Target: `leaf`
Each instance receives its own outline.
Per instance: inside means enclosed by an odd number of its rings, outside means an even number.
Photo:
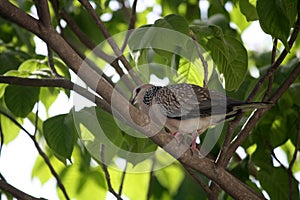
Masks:
[[[271,200],[276,200],[289,199],[289,192],[290,194],[289,185],[289,179],[288,174],[282,167],[278,167],[268,166],[268,168],[265,168],[258,171],[257,176],[263,189],[265,189],[269,195]],[[294,199],[299,199],[298,186],[297,182],[293,177],[292,180],[293,188],[294,194],[293,192]]]
[[[116,123],[115,119],[111,115],[97,107],[92,107],[88,108],[85,108],[73,114],[76,126],[79,136],[90,153],[96,160],[100,162],[104,159],[106,164],[110,163],[113,157],[118,156],[124,158],[129,162],[135,165],[143,161],[151,156],[157,147],[153,142],[134,129],[125,125],[120,122]],[[101,152],[102,144],[104,144],[104,158],[101,158]],[[123,132],[119,127],[122,127]]]
[[[50,76],[51,71],[44,71],[45,69],[49,69],[48,65],[47,64],[44,60],[34,59],[29,59],[24,62],[19,66],[18,71],[22,72],[26,72],[30,74],[37,73],[39,73],[39,75],[48,76]]]
[[[77,137],[76,136],[75,128],[72,121],[73,121],[71,116],[66,114],[62,114],[64,115],[58,115],[48,119],[44,122],[43,126],[43,130],[46,141],[51,150],[60,156],[64,159],[70,159],[75,143]]]
[[[264,32],[271,35],[276,38],[280,39],[287,49],[289,49],[288,45],[287,40],[289,36],[291,27],[293,24],[295,20],[297,11],[296,12],[297,6],[297,0],[288,0],[290,1],[282,0],[258,0],[257,3],[257,12],[259,17],[259,21],[262,28]]]
[[[40,156],[37,156],[37,157],[34,164],[31,175],[33,177],[31,178],[36,177],[40,180],[42,184],[46,183],[47,181],[53,177],[53,176],[50,171],[48,166],[45,164],[45,160]],[[64,169],[65,165],[57,159],[55,157],[52,152],[47,152],[47,155],[52,165],[55,169],[57,173],[59,173]],[[46,149],[49,150],[49,148]]]
[[[52,104],[54,103],[58,96],[60,91],[58,88],[44,87],[43,86],[40,90],[40,99],[41,101],[44,105],[47,111],[48,111]]]
[[[192,63],[184,59],[181,59],[179,67],[177,71],[178,75],[178,76],[175,77],[175,82],[178,83],[184,82],[198,85],[203,86],[204,76],[204,68],[203,64],[200,59],[199,57],[194,63]],[[209,61],[205,64],[207,64],[208,75],[207,80],[209,80],[212,73],[212,63],[213,62]]]
[[[244,14],[247,19],[247,21],[254,21],[258,19],[258,17],[256,9],[254,5],[249,2],[249,0],[240,0],[239,3],[240,9],[243,14]]]
[[[154,26],[155,27],[165,28],[180,32],[184,34],[189,35],[189,29],[187,21],[181,16],[179,15],[172,14],[167,16],[162,19],[155,21]]]
[[[208,40],[207,46],[211,53],[212,58],[217,66],[220,73],[224,75],[225,79],[225,86],[226,90],[237,90],[243,81],[246,75],[248,67],[248,61],[247,52],[243,45],[237,40],[233,38],[224,36],[224,41],[216,38],[212,38]]]
[[[184,178],[184,173],[181,168],[177,165],[174,164],[169,166],[155,172],[155,175],[158,180],[163,187],[164,185],[164,188],[168,189],[168,191],[171,195],[175,195],[177,192]]]
[[[20,131],[20,128],[9,119],[6,117],[2,115],[0,116],[1,122],[1,128],[4,135],[4,143],[7,144],[15,139],[18,135]],[[23,120],[19,118],[15,119],[21,124],[23,123]]]
[[[74,164],[70,166],[65,168],[64,169],[61,174],[61,178],[62,182],[66,188],[71,199],[105,199],[107,193],[107,189],[105,177],[104,173],[100,167],[91,167],[87,170],[83,170],[79,164]],[[61,190],[58,190],[59,199],[65,199],[64,195],[62,194]]]
[[[12,85],[10,85],[6,87],[4,95],[5,102],[8,108],[15,116],[24,118],[25,117],[31,112],[35,104],[38,100],[39,94],[39,88],[37,87],[28,87]]]
[[[13,50],[9,50],[1,51],[1,48],[0,51],[0,74],[4,74],[9,71],[12,70],[16,70],[21,63],[29,56],[27,55],[22,52]]]

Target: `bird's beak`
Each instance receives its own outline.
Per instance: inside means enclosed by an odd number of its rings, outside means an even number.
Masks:
[[[130,102],[133,106],[134,105],[137,103],[136,100],[136,96],[132,96]]]

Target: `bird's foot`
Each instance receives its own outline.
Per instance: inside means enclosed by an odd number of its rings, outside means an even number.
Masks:
[[[191,150],[192,156],[194,152],[196,152],[200,153],[199,148],[198,150],[196,141],[198,136],[198,132],[197,132],[193,134],[193,138],[190,150]]]

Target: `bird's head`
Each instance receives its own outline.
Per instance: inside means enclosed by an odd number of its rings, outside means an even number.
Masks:
[[[138,104],[138,106],[141,110],[141,106],[143,105],[147,106],[143,103],[146,92],[153,87],[155,86],[151,84],[144,84],[139,86],[134,89],[132,94],[131,101],[130,101],[132,105],[134,105]]]

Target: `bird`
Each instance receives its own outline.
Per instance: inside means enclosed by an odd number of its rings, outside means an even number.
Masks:
[[[251,110],[264,108],[270,105],[266,102],[243,102],[229,97],[225,94],[215,90],[211,90],[197,85],[185,83],[180,83],[164,86],[156,86],[152,84],[143,84],[137,87],[133,90],[131,104],[135,106],[144,113],[150,116],[151,119],[156,123],[164,127],[177,138],[181,135],[192,134],[193,137],[191,145],[191,150],[197,150],[196,141],[197,137],[206,131],[210,127],[235,116],[240,112],[245,112]]]

